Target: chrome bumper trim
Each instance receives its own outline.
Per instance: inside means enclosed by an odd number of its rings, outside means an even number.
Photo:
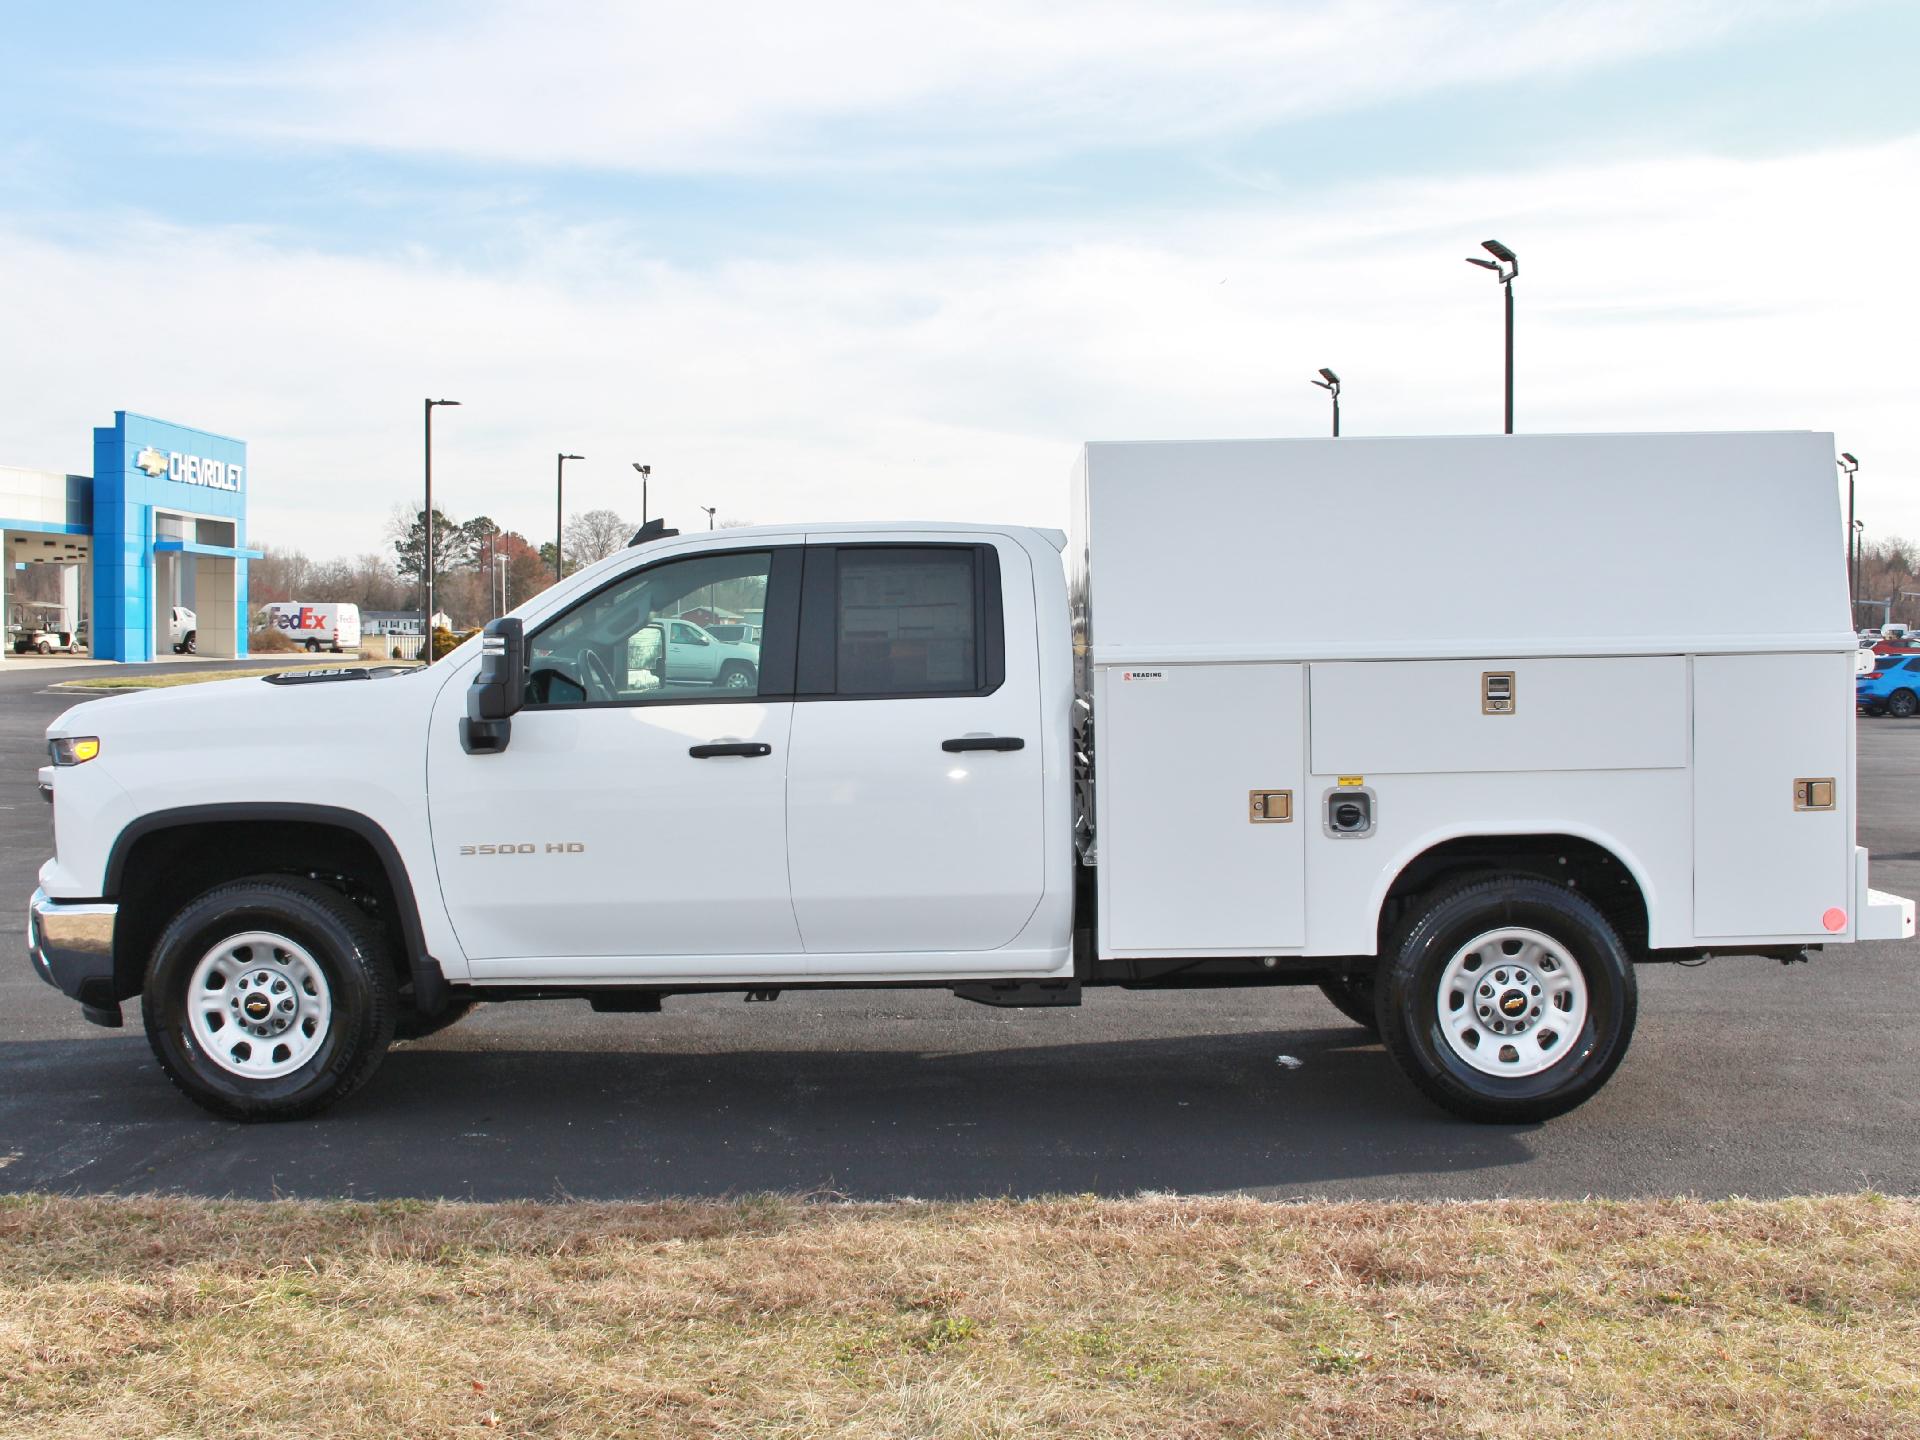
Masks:
[[[33,964],[43,980],[84,1003],[99,1004],[95,996],[81,994],[87,981],[105,981],[110,988],[113,974],[113,944],[118,906],[114,903],[57,901],[37,887],[30,902],[28,922],[28,948]]]

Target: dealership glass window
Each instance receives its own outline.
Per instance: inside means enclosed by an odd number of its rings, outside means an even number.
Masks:
[[[970,693],[980,688],[977,558],[973,547],[857,547],[840,550],[836,610],[836,695],[863,696]]]
[[[529,643],[527,705],[539,707],[754,698],[761,693],[760,646],[756,642],[724,640],[708,631],[707,624],[761,626],[767,600],[772,556],[762,551],[672,559],[636,572],[586,598],[534,633]]]

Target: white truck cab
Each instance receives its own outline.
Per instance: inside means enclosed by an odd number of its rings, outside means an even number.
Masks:
[[[218,1113],[256,1119],[312,1113],[370,1075],[392,1036],[449,1024],[474,1000],[571,994],[602,1010],[655,1011],[674,994],[862,986],[938,987],[990,1005],[1076,1005],[1084,988],[1317,984],[1436,1102],[1478,1120],[1544,1119],[1591,1096],[1623,1059],[1636,1015],[1635,966],[1721,954],[1796,959],[1851,940],[1911,937],[1913,903],[1872,890],[1855,836],[1851,658],[1830,436],[1786,434],[1088,445],[1073,475],[1073,536],[1016,526],[882,523],[659,532],[557,584],[426,670],[276,676],[104,699],[72,709],[49,728],[58,846],[30,906],[33,963],[105,1025],[136,994],[159,1061],[185,1093]],[[1710,521],[1776,577],[1767,594],[1731,602],[1692,585],[1682,552],[1696,520]],[[348,751],[376,734],[404,763],[287,770],[274,738],[291,727]],[[717,638],[687,615],[758,615],[758,643]]]

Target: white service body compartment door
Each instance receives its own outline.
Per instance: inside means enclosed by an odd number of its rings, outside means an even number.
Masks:
[[[1304,793],[1304,666],[1276,664],[1184,665],[1135,670],[1103,666],[1097,694],[1101,952],[1124,955],[1261,954],[1305,945],[1304,836],[1319,821],[1316,798]],[[1250,815],[1254,791],[1291,793],[1291,820],[1256,823]]]
[[[1695,930],[1700,938],[1831,938],[1825,923],[1828,910],[1847,911],[1852,899],[1849,870],[1853,841],[1853,788],[1849,740],[1853,721],[1852,656],[1836,654],[1696,656],[1694,673]],[[1796,810],[1794,784],[1799,779],[1832,779],[1836,789],[1831,810]]]

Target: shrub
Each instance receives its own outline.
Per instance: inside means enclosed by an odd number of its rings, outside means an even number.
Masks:
[[[262,627],[249,631],[249,653],[254,654],[274,654],[296,652],[299,648],[281,629],[270,627]]]
[[[470,629],[457,635],[445,628],[435,628],[432,634],[432,659],[437,661],[466,640],[478,633],[477,629]]]

